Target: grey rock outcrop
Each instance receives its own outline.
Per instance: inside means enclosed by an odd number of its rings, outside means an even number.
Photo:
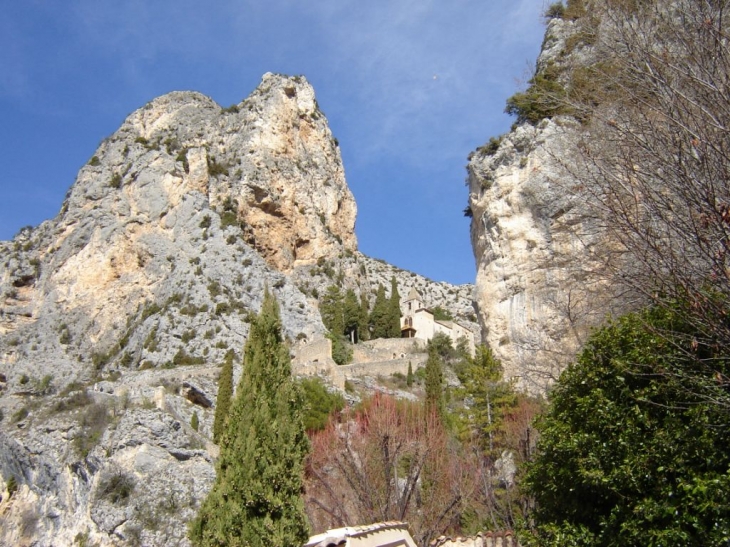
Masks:
[[[231,350],[239,360],[252,317],[259,309],[267,286],[279,300],[284,334],[290,341],[319,339],[325,334],[316,297],[334,283],[369,295],[395,275],[402,296],[416,286],[429,304],[440,305],[475,326],[471,303],[472,287],[437,283],[360,254],[354,232],[356,206],[345,179],[338,146],[305,78],[267,74],[249,98],[225,110],[198,92],[172,92],[133,112],[113,135],[101,143],[68,192],[58,216],[0,245],[0,544],[188,545],[185,528],[214,479],[217,448],[211,441],[219,366]],[[234,383],[241,375],[239,363],[234,368]]]
[[[503,364],[506,377],[515,379],[521,388],[542,394],[571,360],[591,329],[610,313],[607,282],[603,275],[605,250],[611,248],[604,232],[586,206],[587,198],[579,179],[571,169],[571,157],[581,136],[581,124],[570,116],[556,115],[532,125],[527,122],[516,124],[510,132],[473,152],[468,165],[469,205],[472,213],[471,236],[477,267],[475,298],[483,338]],[[573,21],[554,19],[549,23],[537,67],[538,71],[558,66],[563,78],[575,67],[590,62],[591,48],[576,47],[566,56],[566,43],[579,30]]]

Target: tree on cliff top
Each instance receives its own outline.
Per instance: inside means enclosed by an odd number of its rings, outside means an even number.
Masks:
[[[198,546],[284,546],[301,545],[307,540],[308,532],[302,497],[303,465],[309,446],[302,421],[303,400],[297,386],[292,380],[289,352],[282,338],[279,311],[276,301],[267,291],[260,313],[252,325],[244,352],[243,372],[222,439],[215,484],[190,527],[190,539]]]

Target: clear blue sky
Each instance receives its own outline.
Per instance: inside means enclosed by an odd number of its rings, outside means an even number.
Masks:
[[[212,0],[206,3],[187,0],[70,0],[62,3],[42,0],[4,1],[0,25],[0,240],[10,239],[23,225],[35,225],[57,214],[66,191],[101,140],[114,132],[128,114],[157,96],[173,90],[196,90],[210,96],[224,107],[242,100],[256,87],[265,71],[305,75],[314,87],[319,103],[340,143],[347,180],[359,207],[356,231],[362,252],[432,278],[457,283],[474,282],[475,270],[466,217],[461,213],[467,202],[465,165],[468,152],[509,128],[511,121],[503,112],[505,99],[525,84],[543,38],[544,0],[266,0]]]

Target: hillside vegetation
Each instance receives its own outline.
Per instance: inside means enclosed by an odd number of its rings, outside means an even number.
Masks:
[[[578,358],[563,373],[551,391],[549,410],[538,426],[541,436],[534,459],[528,466],[524,494],[533,497],[534,508],[525,524],[524,543],[546,545],[721,545],[730,539],[730,513],[726,491],[730,475],[730,456],[725,442],[730,424],[730,353],[730,131],[730,4],[724,1],[623,1],[595,2],[575,0],[549,8],[549,28],[571,28],[555,61],[539,67],[528,89],[510,98],[507,109],[523,124],[543,124],[573,117],[571,145],[560,159],[561,187],[588,205],[584,211],[603,232],[602,281],[631,313],[608,321],[587,339]]]

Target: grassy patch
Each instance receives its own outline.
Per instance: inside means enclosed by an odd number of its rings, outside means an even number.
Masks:
[[[133,478],[125,473],[118,471],[101,478],[97,491],[97,497],[107,500],[114,504],[126,504],[135,488],[135,483]]]
[[[107,407],[99,403],[94,403],[89,405],[80,417],[79,422],[81,429],[73,439],[73,445],[79,455],[84,458],[88,456],[91,451],[100,441],[109,423],[109,416]]]

